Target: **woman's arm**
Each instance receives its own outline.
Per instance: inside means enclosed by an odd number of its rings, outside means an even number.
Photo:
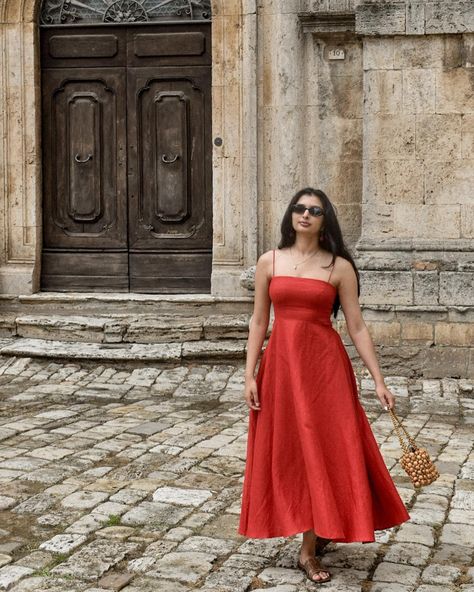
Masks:
[[[337,277],[339,277],[338,289],[340,302],[343,310],[348,333],[352,341],[365,365],[374,379],[376,392],[379,399],[385,408],[394,406],[394,396],[386,387],[383,376],[380,370],[373,341],[363,318],[357,293],[357,280],[355,272],[350,262],[343,258],[338,257],[338,270]]]
[[[272,250],[262,254],[257,262],[255,276],[255,286],[254,309],[249,325],[249,332],[247,344],[247,350],[245,374],[245,388],[247,404],[252,408],[259,409],[258,395],[256,387],[254,375],[256,366],[267,331],[269,322],[271,301],[268,292],[268,287],[271,276],[272,256]]]

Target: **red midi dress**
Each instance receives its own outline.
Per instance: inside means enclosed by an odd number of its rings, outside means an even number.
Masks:
[[[389,528],[407,521],[410,517],[389,473],[359,398],[352,364],[338,332],[332,326],[330,317],[337,289],[330,281],[292,276],[274,276],[275,251],[273,257],[273,275],[270,281],[269,293],[274,309],[273,327],[256,376],[260,410],[249,409],[247,450],[238,533],[253,538],[285,537],[312,529],[319,536],[338,542],[375,542],[374,531]]]

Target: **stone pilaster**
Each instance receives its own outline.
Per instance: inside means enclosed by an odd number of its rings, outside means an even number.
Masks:
[[[214,141],[213,164],[213,248],[212,295],[244,295],[248,292],[240,284],[240,277],[244,268],[253,265],[257,256],[257,101],[256,78],[257,8],[254,0],[213,2],[213,137]]]
[[[355,18],[353,12],[347,10],[348,3],[339,3],[338,8],[346,8],[345,11],[323,11],[321,7],[313,12],[303,12],[299,14],[306,40],[306,92],[307,112],[306,123],[307,175],[314,185],[324,190],[335,205],[339,221],[344,231],[344,237],[348,245],[352,245],[359,239],[361,224],[363,111],[362,92],[363,87],[362,72],[362,43],[354,34]]]
[[[40,211],[40,189],[41,179],[39,145],[39,126],[36,120],[39,104],[39,75],[36,57],[37,38],[35,25],[30,22],[10,22],[21,16],[4,6],[0,12],[3,21],[0,25],[0,50],[2,57],[0,73],[0,136],[3,140],[0,146],[0,205],[0,231],[1,235],[0,264],[0,284],[2,293],[30,293],[36,290],[38,282],[41,234]]]
[[[259,177],[258,184],[259,206],[259,254],[276,246],[280,236],[280,221],[289,200],[298,189],[308,184],[306,169],[305,119],[307,107],[305,85],[306,70],[303,33],[298,19],[299,1],[295,0],[259,1],[258,40],[259,68],[258,73],[258,102],[259,108],[258,165]]]

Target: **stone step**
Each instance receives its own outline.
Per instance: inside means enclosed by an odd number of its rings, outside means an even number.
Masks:
[[[66,342],[101,343],[164,344],[200,341],[237,340],[247,339],[250,314],[216,314],[207,316],[199,315],[191,317],[172,314],[152,315],[148,314],[134,315],[109,315],[105,316],[30,314],[17,315],[12,312],[0,318],[0,335],[30,339],[36,339]]]
[[[181,360],[200,359],[209,359],[246,358],[246,339],[237,339],[201,340],[152,344],[138,343],[97,343],[24,338],[5,338],[0,341],[0,356],[39,357],[65,359],[91,360],[143,361],[166,362],[176,362]]]
[[[251,313],[253,309],[253,292],[246,296],[213,296],[209,294],[154,294],[119,293],[38,292],[34,294],[15,296],[0,294],[0,308],[3,313],[32,314],[48,314],[73,316],[77,315],[94,316],[107,310],[107,315],[146,314],[154,315],[173,314],[190,317],[197,316],[207,316],[215,314],[232,314]]]

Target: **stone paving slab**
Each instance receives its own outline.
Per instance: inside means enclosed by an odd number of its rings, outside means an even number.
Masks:
[[[19,592],[103,592],[110,589],[131,592],[187,592],[191,590],[233,592],[256,590],[291,592],[315,590],[319,586],[308,581],[296,564],[302,533],[287,538],[249,539],[237,534],[246,450],[248,410],[243,399],[243,362],[177,361],[130,366],[104,362],[0,356],[0,590]],[[465,380],[412,380],[399,376],[385,378],[397,398],[397,410],[409,432],[430,452],[441,474],[435,483],[416,492],[398,462],[401,450],[390,419],[376,398],[370,378],[357,376],[360,397],[389,470],[410,513],[410,522],[376,533],[375,543],[330,544],[322,561],[334,578],[320,589],[342,592],[474,592],[474,518],[473,385]]]

